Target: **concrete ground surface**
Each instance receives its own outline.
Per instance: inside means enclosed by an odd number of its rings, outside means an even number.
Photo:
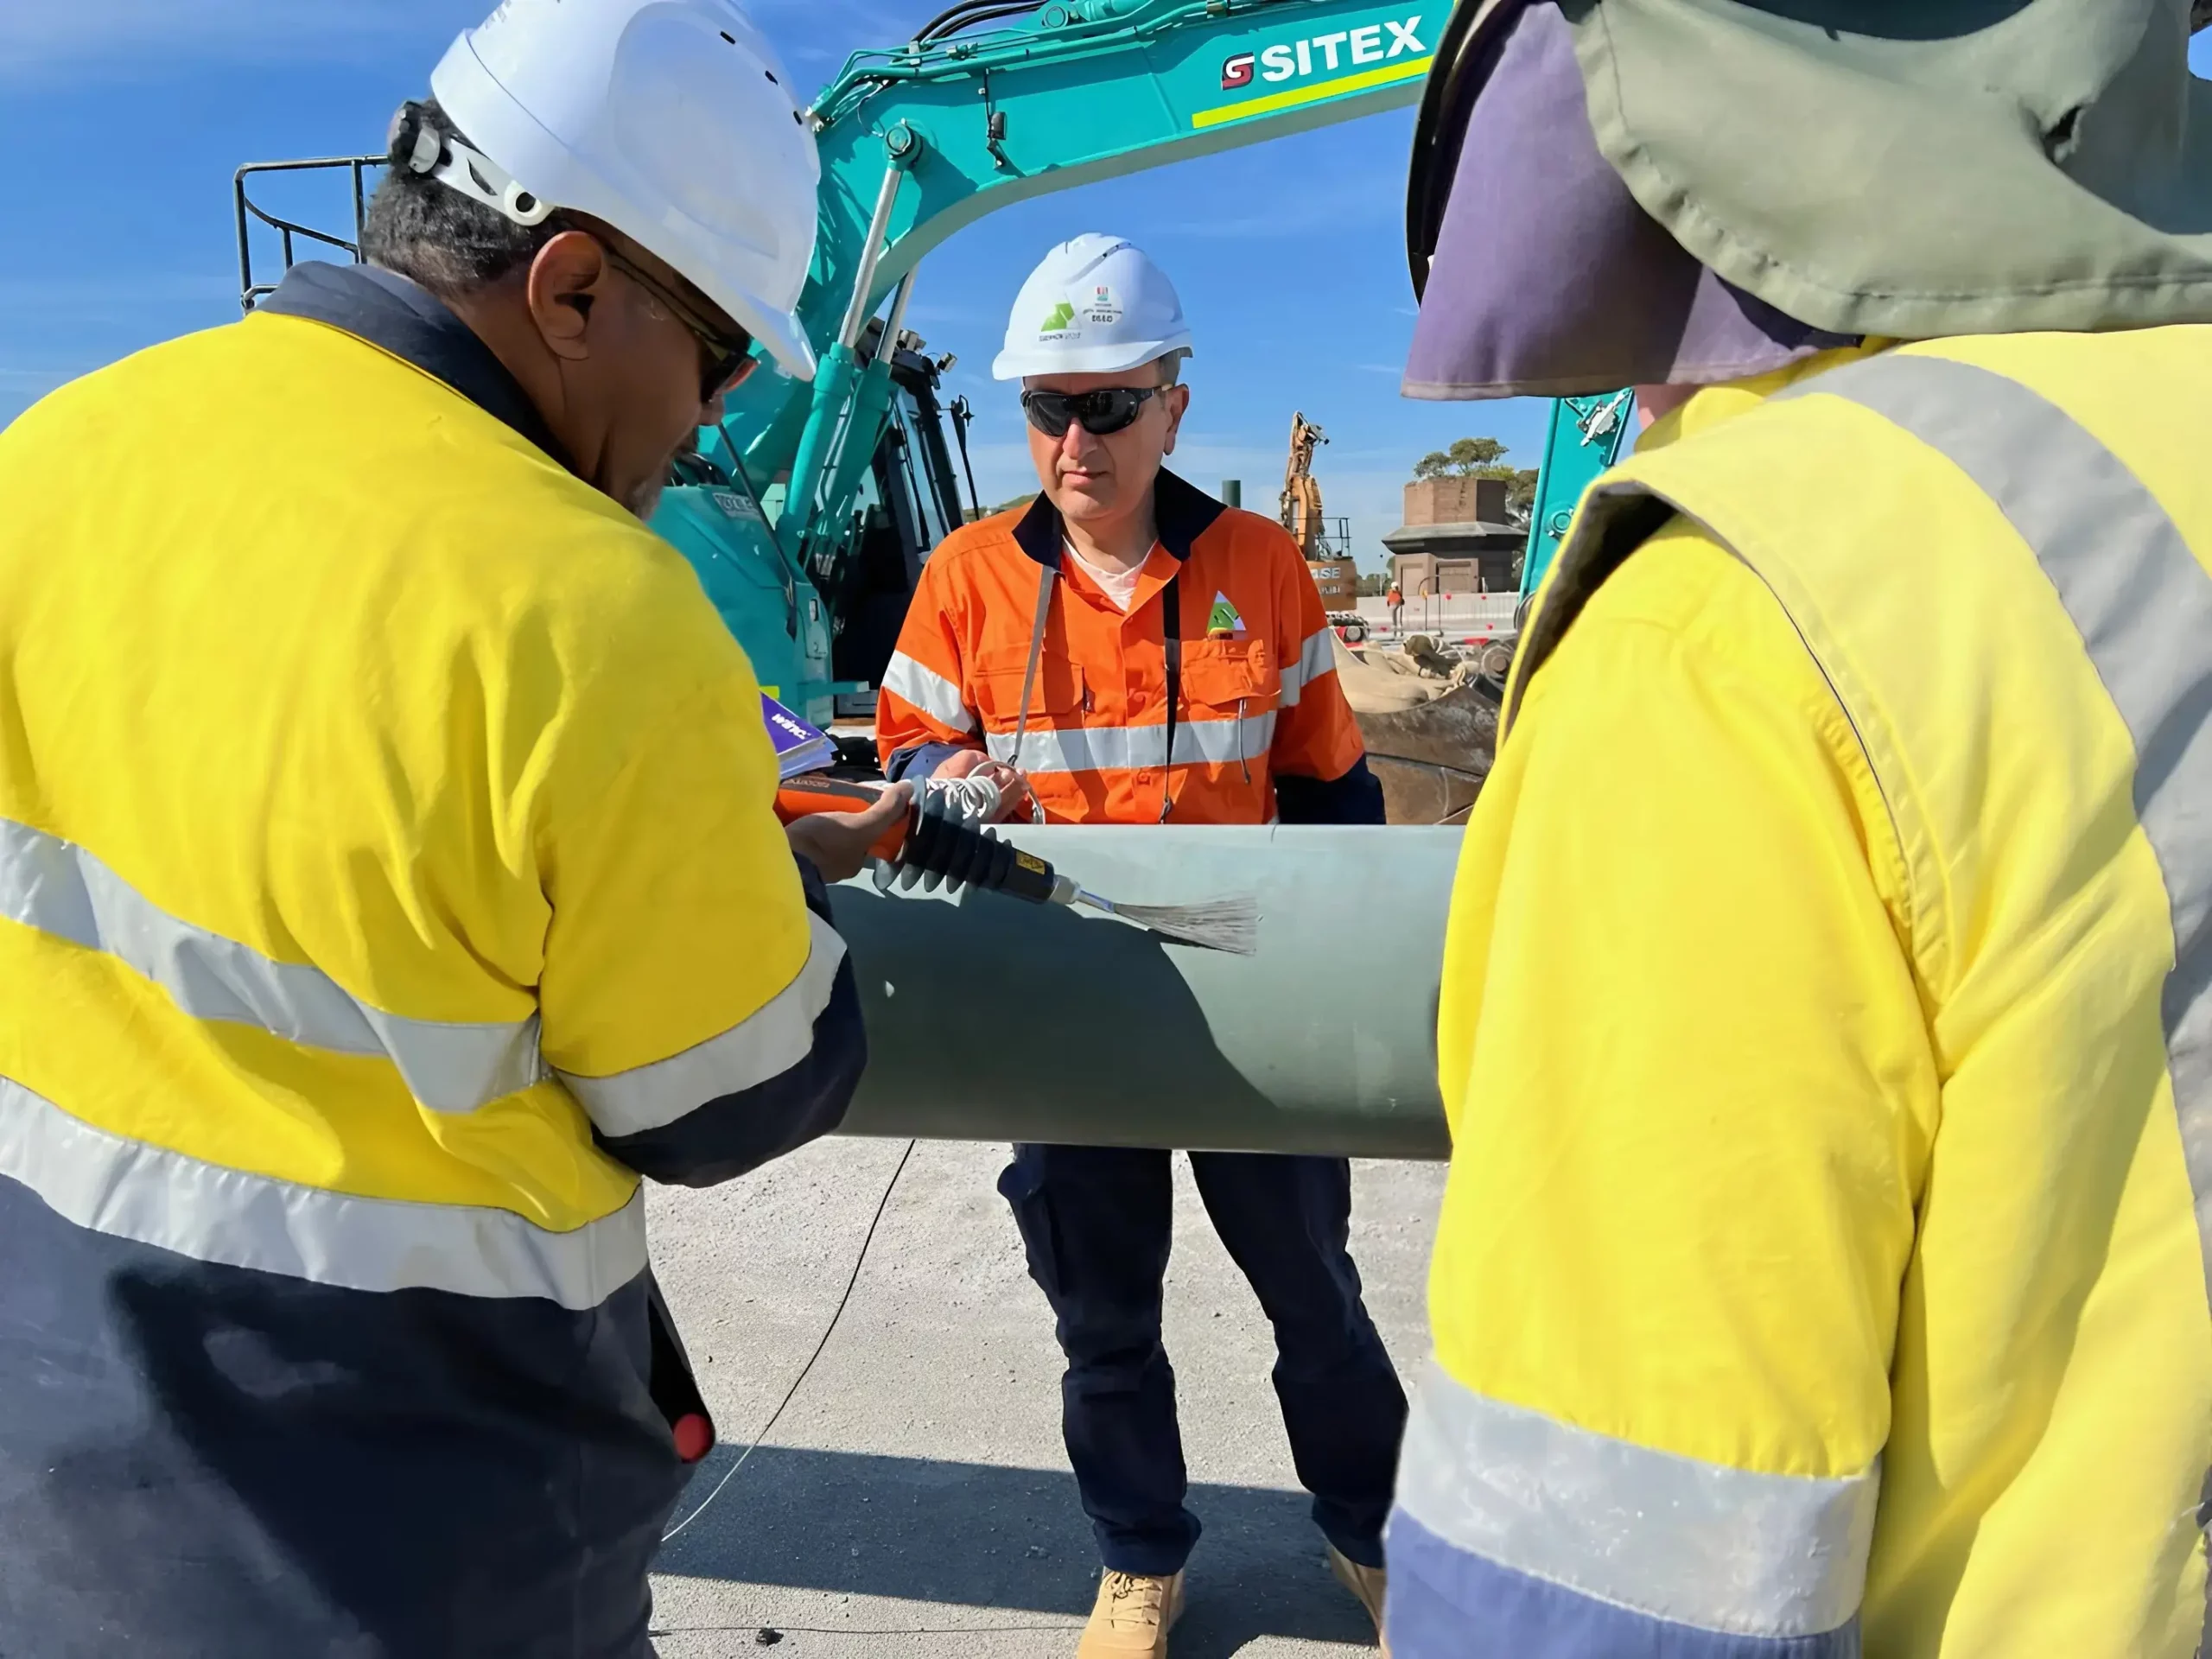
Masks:
[[[1059,1358],[1044,1298],[1027,1276],[1020,1241],[994,1182],[1007,1155],[1002,1146],[922,1141],[904,1169],[837,1332],[772,1433],[708,1508],[664,1548],[655,1580],[655,1642],[661,1659],[714,1659],[772,1649],[794,1659],[1049,1659],[1071,1654],[1099,1570],[1058,1437]],[[1331,1577],[1294,1474],[1268,1378],[1273,1339],[1250,1293],[1214,1236],[1179,1156],[1175,1244],[1166,1286],[1166,1341],[1176,1370],[1192,1507],[1207,1528],[1189,1568],[1189,1606],[1173,1642],[1173,1659],[1312,1659],[1372,1651],[1372,1626]],[[652,1255],[722,1437],[677,1511],[683,1522],[754,1437],[820,1338],[905,1141],[824,1141],[724,1189],[652,1193]],[[1441,1165],[1357,1163],[1352,1244],[1368,1299],[1402,1375],[1410,1378],[1427,1351],[1422,1283],[1444,1178]]]

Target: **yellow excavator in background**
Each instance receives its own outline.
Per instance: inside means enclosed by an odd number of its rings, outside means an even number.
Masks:
[[[1296,541],[1333,621],[1341,614],[1356,622],[1358,580],[1344,525],[1340,524],[1333,537],[1323,512],[1321,489],[1311,469],[1315,448],[1330,441],[1322,429],[1299,412],[1294,414],[1283,488],[1280,499],[1280,520]]]
[[[1369,626],[1358,612],[1357,578],[1346,520],[1325,518],[1321,488],[1311,468],[1317,448],[1329,442],[1325,430],[1300,412],[1294,413],[1280,511],[1280,521],[1295,540],[1313,576],[1337,638],[1335,655],[1339,678],[1360,728],[1371,768],[1382,785],[1389,821],[1395,823],[1462,823],[1485,774],[1497,734],[1497,690],[1465,670],[1455,673],[1425,636],[1416,636],[1417,652],[1395,651],[1376,657],[1357,649],[1368,640]]]
[[[1330,441],[1322,429],[1299,412],[1294,414],[1284,484],[1281,498],[1280,520],[1299,543],[1301,556],[1310,563],[1325,556],[1321,491],[1311,471],[1315,448]]]

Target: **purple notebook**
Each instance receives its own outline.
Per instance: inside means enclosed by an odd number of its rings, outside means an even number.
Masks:
[[[761,697],[763,721],[777,755],[779,778],[786,779],[834,765],[837,757],[835,744],[826,733],[803,720],[764,691]]]

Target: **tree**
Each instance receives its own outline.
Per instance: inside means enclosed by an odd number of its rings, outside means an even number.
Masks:
[[[1453,442],[1448,450],[1431,452],[1414,465],[1414,474],[1416,480],[1444,477],[1483,476],[1512,476],[1511,468],[1499,469],[1497,464],[1507,453],[1507,445],[1491,436],[1465,437]]]
[[[1539,476],[1538,468],[1519,468],[1499,474],[1509,478],[1506,504],[1509,518],[1516,524],[1525,524],[1533,510]]]
[[[1414,464],[1414,476],[1416,480],[1474,476],[1507,480],[1506,511],[1510,523],[1525,524],[1533,507],[1538,475],[1537,469],[1515,467],[1506,459],[1509,451],[1504,442],[1490,436],[1470,436],[1455,441],[1447,450],[1432,451]]]

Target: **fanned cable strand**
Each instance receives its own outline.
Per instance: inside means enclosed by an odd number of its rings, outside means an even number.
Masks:
[[[1180,905],[1141,905],[1112,900],[1072,885],[1071,900],[1184,943],[1242,956],[1255,955],[1259,914],[1255,901],[1248,895]]]

